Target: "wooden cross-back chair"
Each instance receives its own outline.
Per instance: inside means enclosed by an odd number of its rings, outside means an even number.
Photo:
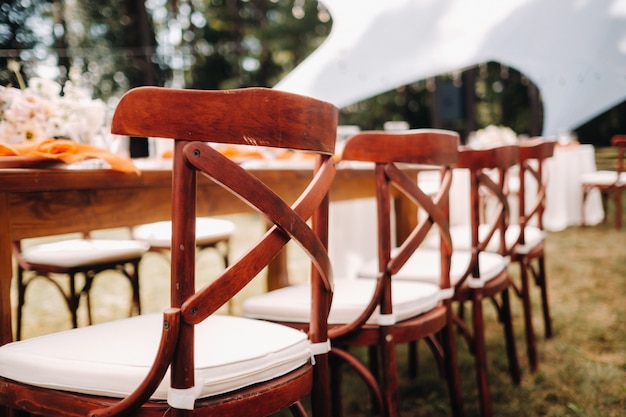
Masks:
[[[429,129],[402,132],[364,131],[353,136],[346,142],[342,155],[342,161],[373,162],[377,202],[378,252],[373,279],[344,278],[335,280],[335,290],[329,318],[329,333],[332,344],[331,367],[336,378],[333,385],[334,417],[342,414],[339,365],[347,364],[358,373],[370,389],[374,410],[385,416],[400,416],[400,401],[395,348],[397,344],[420,340],[427,341],[435,354],[447,379],[453,416],[463,416],[463,409],[452,326],[451,295],[449,275],[451,248],[451,242],[448,230],[448,202],[452,171],[457,156],[458,136],[455,132]],[[244,315],[283,323],[297,328],[306,329],[309,325],[306,312],[309,288],[304,285],[294,285],[247,299],[243,305]],[[427,283],[392,281],[392,277],[420,245],[430,230],[436,230],[442,241],[441,250],[432,251],[430,259],[434,265],[422,265],[425,269],[437,269],[435,281]],[[405,194],[408,200],[429,214],[410,233],[399,249],[393,252],[392,229],[394,212],[392,206],[395,190]],[[442,180],[436,196],[432,196],[422,191],[416,181],[416,171],[403,171],[407,164],[430,165],[431,169],[440,169]],[[376,352],[375,359],[368,364],[362,362],[348,348],[365,347]]]
[[[502,178],[503,186],[501,191],[497,191],[499,198],[493,198],[493,194],[482,192],[483,204],[479,206],[482,211],[480,215],[481,223],[479,227],[480,239],[484,241],[484,250],[508,256],[520,266],[520,282],[511,281],[512,290],[522,301],[524,309],[524,319],[527,354],[531,371],[536,372],[538,363],[533,325],[529,282],[532,277],[540,291],[545,333],[546,338],[550,338],[552,334],[547,285],[545,262],[543,215],[545,208],[548,179],[546,160],[552,156],[555,142],[541,137],[535,137],[518,143],[518,164],[517,175],[513,178],[514,172],[510,172],[507,178]],[[498,217],[503,215],[503,211],[490,212],[489,206],[494,201],[502,200],[508,196],[508,202],[516,205],[518,215],[517,219],[507,219],[508,224],[502,240],[502,228],[487,241],[489,230],[497,227]],[[466,225],[457,225],[450,228],[455,248],[465,250],[469,249],[471,242],[469,234],[470,227]],[[462,151],[461,162],[466,159],[466,153]],[[509,186],[510,179],[517,185]],[[500,202],[500,207],[504,207],[505,202]]]
[[[611,139],[611,145],[617,148],[616,170],[612,170],[604,169],[586,173],[581,175],[582,194],[582,225],[586,224],[585,219],[585,206],[589,193],[594,189],[598,189],[602,194],[604,200],[607,201],[609,196],[613,196],[615,208],[615,227],[620,230],[622,226],[622,191],[626,186],[626,165],[624,161],[626,150],[626,135],[614,135]]]
[[[470,186],[470,246],[471,258],[467,272],[460,280],[456,281],[456,291],[453,300],[459,302],[459,315],[456,320],[470,346],[475,358],[476,377],[478,386],[481,415],[488,416],[493,414],[489,389],[487,351],[485,340],[483,301],[490,300],[496,308],[498,320],[502,323],[510,373],[514,383],[519,385],[521,378],[515,344],[512,318],[510,308],[508,263],[509,249],[506,245],[506,233],[510,220],[510,210],[507,197],[507,185],[510,169],[518,163],[518,146],[501,146],[487,149],[462,148],[459,153],[458,167],[469,170]],[[491,198],[496,202],[486,223],[481,222],[483,205],[486,198]],[[466,325],[463,313],[463,305],[466,301],[470,303],[472,312],[472,326]],[[497,248],[494,252],[487,249],[497,241]],[[457,252],[462,257],[463,248]]]
[[[510,249],[512,261],[517,262],[520,267],[520,282],[513,286],[515,293],[521,298],[524,309],[524,318],[527,352],[530,367],[533,372],[537,370],[538,366],[535,337],[533,326],[529,283],[531,276],[540,290],[545,335],[546,339],[552,337],[552,328],[550,316],[545,259],[545,233],[543,225],[543,215],[545,208],[547,187],[549,179],[549,174],[546,170],[546,162],[553,154],[555,142],[541,137],[536,137],[519,143],[519,190],[517,194],[519,218],[516,224],[511,225],[507,231],[507,244]]]
[[[17,290],[16,339],[21,340],[23,332],[24,318],[24,310],[27,305],[27,290],[30,284],[37,279],[45,279],[58,289],[63,297],[70,314],[72,327],[76,328],[79,324],[78,316],[81,299],[86,299],[87,324],[93,324],[91,294],[92,286],[96,277],[104,271],[115,271],[128,279],[131,291],[129,315],[141,314],[139,267],[140,261],[148,249],[148,245],[142,242],[128,239],[93,239],[90,232],[83,232],[81,238],[65,239],[31,245],[24,241],[13,241],[13,253],[17,266],[16,282]]]
[[[198,217],[196,221],[196,246],[199,252],[209,248],[214,249],[223,261],[224,268],[228,267],[229,263],[230,245],[230,241],[235,230],[235,225],[232,221],[224,219],[209,217]],[[171,252],[171,231],[172,229],[170,221],[157,221],[159,222],[147,223],[131,228],[131,233],[133,238],[139,241],[146,242],[149,246],[149,250],[166,256]]]
[[[469,170],[470,192],[470,261],[467,271],[459,280],[455,281],[455,295],[453,300],[459,303],[459,313],[455,320],[469,344],[474,355],[481,413],[484,417],[493,415],[487,372],[487,349],[485,343],[485,325],[483,311],[483,301],[488,300],[495,306],[498,319],[502,324],[510,372],[513,383],[520,384],[521,377],[515,344],[515,338],[510,308],[508,262],[511,248],[507,246],[505,237],[510,220],[510,211],[507,195],[508,182],[511,168],[518,163],[518,146],[509,145],[485,149],[475,149],[464,147],[460,149],[458,167]],[[467,302],[471,303],[472,317],[472,326],[466,325],[462,306]],[[482,212],[484,199],[491,199],[495,202],[485,223],[480,220],[486,218]],[[468,251],[460,248],[457,244],[458,237],[452,235],[454,252],[461,258]],[[494,241],[498,246],[490,250]]]
[[[488,300],[496,307],[498,318],[502,324],[511,377],[516,385],[521,379],[514,338],[509,296],[508,251],[504,240],[509,220],[509,206],[506,194],[506,185],[509,169],[518,162],[517,146],[503,146],[489,149],[475,149],[463,146],[459,150],[457,168],[467,170],[469,178],[469,194],[470,224],[451,226],[450,231],[453,246],[450,277],[454,293],[452,300],[460,310],[453,318],[474,356],[481,415],[491,416],[492,412],[487,373],[487,351],[485,343],[485,326],[482,302]],[[396,275],[395,279],[432,282],[433,276],[424,265],[429,265],[426,260],[427,249],[441,246],[438,239],[427,238],[424,251],[416,252]],[[371,276],[373,262],[367,262],[359,273],[364,277]],[[464,311],[465,302],[471,304],[472,315],[471,323],[466,323]],[[486,199],[496,201],[491,204],[488,220],[485,224],[484,203]],[[456,168],[455,174],[460,175]]]
[[[154,87],[141,87],[130,91],[121,100],[113,117],[112,132],[132,136],[150,136],[175,139],[172,184],[172,242],[171,307],[162,314],[149,314],[0,346],[0,405],[42,416],[88,416],[97,417],[119,415],[148,416],[265,416],[289,407],[296,416],[306,412],[300,400],[311,393],[315,415],[327,416],[327,318],[332,292],[332,273],[326,249],[327,239],[328,193],[335,172],[333,158],[338,109],[330,104],[306,97],[264,88],[217,91],[179,90]],[[274,226],[253,246],[214,281],[197,291],[194,284],[196,183],[199,173],[207,177],[266,216]],[[312,259],[310,326],[308,333],[274,323],[213,314],[259,273],[292,238]],[[309,185],[291,206],[250,173],[205,143],[214,142],[287,148],[317,154],[317,163]]]

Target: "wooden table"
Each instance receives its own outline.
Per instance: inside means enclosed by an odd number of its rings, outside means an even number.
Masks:
[[[171,170],[147,170],[138,175],[105,170],[27,169],[0,169],[0,345],[12,340],[12,329],[10,293],[12,274],[12,255],[11,244],[13,240],[90,230],[130,226],[171,218]],[[198,215],[215,215],[245,212],[252,209],[202,176],[198,182]],[[257,176],[289,202],[294,201],[309,181],[313,171],[305,167],[301,169],[251,169]],[[374,182],[371,168],[339,169],[331,193],[332,201],[374,196]],[[281,286],[286,278],[285,270],[279,266],[270,275],[270,287]],[[409,210],[403,217],[411,222],[417,217]],[[402,205],[398,204],[399,210],[404,210]]]

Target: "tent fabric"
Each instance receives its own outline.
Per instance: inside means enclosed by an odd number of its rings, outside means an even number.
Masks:
[[[544,107],[544,135],[555,135],[562,131],[571,130],[626,99],[626,0],[321,0],[333,18],[333,26],[328,37],[320,47],[276,85],[277,89],[313,96],[343,107],[407,84],[438,75],[466,69],[485,62],[496,61],[517,69],[538,86]]]

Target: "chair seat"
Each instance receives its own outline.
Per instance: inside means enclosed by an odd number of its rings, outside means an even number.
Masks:
[[[66,391],[119,398],[125,397],[135,389],[147,373],[156,354],[161,332],[163,317],[159,314],[149,314],[38,337],[8,344],[0,347],[0,376],[32,385]],[[305,333],[288,327],[262,321],[230,316],[214,315],[195,327],[195,377],[198,399],[234,390],[283,375],[307,363],[311,355],[310,344]],[[168,395],[169,372],[152,397],[153,400],[166,400]]]
[[[233,222],[222,219],[201,217],[196,219],[196,244],[199,246],[207,246],[230,238],[234,232],[235,226]],[[133,229],[133,238],[139,240],[147,242],[152,247],[169,248],[171,245],[171,230],[172,228],[171,221],[159,221],[138,226]]]
[[[54,266],[64,268],[71,268],[120,261],[141,257],[149,248],[148,243],[131,240],[82,239],[70,239],[61,241],[37,245],[24,249],[21,253],[21,257],[30,264]]]
[[[440,279],[440,253],[438,249],[423,248],[416,250],[403,267],[394,275],[394,279],[423,282],[438,284]],[[480,282],[483,284],[497,277],[508,265],[509,259],[496,253],[488,252],[481,252],[479,256]],[[471,255],[470,251],[455,250],[452,254],[451,261],[450,280],[452,286],[456,285],[463,277],[466,272],[471,260]],[[376,259],[371,259],[362,265],[358,272],[358,276],[362,278],[376,278],[378,269],[378,263]]]
[[[582,184],[592,185],[609,186],[618,182],[618,175],[616,171],[604,170],[599,170],[581,174],[580,179]],[[622,173],[619,177],[619,185],[626,185],[626,173]]]
[[[534,248],[541,244],[545,239],[546,233],[538,227],[527,225],[524,230],[524,244],[517,244],[514,248],[514,252],[518,254],[526,254]],[[505,237],[508,247],[515,242],[520,232],[520,228],[518,224],[508,226]]]
[[[243,304],[243,314],[247,317],[283,322],[300,323],[307,323],[310,319],[310,305],[311,295],[310,284],[300,284],[286,287],[246,299]],[[349,323],[356,319],[372,299],[376,284],[375,280],[346,279],[335,281],[334,292],[328,322],[330,324],[340,324]],[[431,310],[439,304],[441,297],[441,289],[436,285],[427,283],[407,282],[396,281],[392,285],[392,291],[393,309],[396,321],[401,321],[414,317]],[[368,324],[376,324],[380,316],[377,309],[368,320]]]
[[[466,251],[471,248],[471,230],[469,226],[465,225],[457,225],[449,227],[454,249]],[[515,251],[520,254],[527,253],[531,249],[542,243],[545,238],[545,232],[535,226],[527,225],[525,229],[525,242],[523,246],[519,244],[515,247]],[[520,232],[520,226],[516,224],[509,225],[505,233],[506,246],[510,248],[517,242]],[[490,252],[499,252],[500,236],[495,233],[485,249]],[[424,241],[424,246],[430,248],[439,248],[439,237],[436,235],[431,235]],[[486,225],[479,225],[479,238],[482,242],[488,230]]]

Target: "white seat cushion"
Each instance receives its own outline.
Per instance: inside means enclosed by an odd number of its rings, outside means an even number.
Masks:
[[[222,241],[227,239],[234,233],[235,227],[234,223],[228,220],[213,218],[200,217],[196,219],[196,242],[200,245],[206,245]],[[135,227],[132,232],[134,239],[141,240],[147,242],[154,247],[170,247],[171,243],[172,227],[171,221],[160,221],[146,224]]]
[[[311,292],[308,283],[286,287],[246,299],[243,304],[243,314],[248,317],[296,323],[306,323],[310,321]],[[376,280],[342,279],[335,281],[335,287],[328,322],[332,324],[350,323],[360,315],[371,299],[375,289]],[[440,303],[441,292],[438,286],[433,284],[396,281],[392,285],[393,310],[396,321],[400,321],[417,316],[436,307]],[[380,315],[377,309],[367,321],[372,324],[376,324]]]
[[[449,228],[454,248],[458,250],[469,250],[471,247],[471,228],[466,225],[456,225]],[[545,232],[537,227],[528,225],[525,229],[525,244],[516,246],[517,253],[526,253],[532,248],[541,243],[545,238]],[[507,247],[512,247],[519,238],[520,228],[519,224],[513,224],[508,226],[505,234],[505,238]],[[432,234],[425,239],[424,243],[424,247],[435,249],[439,248],[439,236],[436,234]],[[488,244],[486,250],[492,252],[496,252],[499,250],[500,236],[496,233]],[[483,240],[487,232],[487,225],[479,225],[479,234]]]
[[[527,225],[524,230],[524,244],[518,244],[514,247],[514,251],[519,254],[526,254],[535,247],[541,244],[545,239],[546,235],[544,231],[534,226]],[[520,231],[520,227],[517,225],[510,225],[507,229],[505,237],[508,246],[511,242],[515,242],[519,235]]]
[[[36,386],[67,391],[120,398],[125,397],[135,389],[148,372],[156,353],[160,338],[163,318],[161,314],[150,314],[66,331],[8,344],[0,347],[0,376]],[[307,363],[311,355],[310,344],[305,333],[272,323],[238,317],[214,315],[195,327],[195,381],[198,391],[196,399],[231,391],[282,375]],[[167,400],[169,381],[169,372],[151,398],[157,400]]]
[[[582,184],[594,185],[601,185],[608,186],[614,184],[618,179],[617,172],[608,170],[598,170],[584,173],[580,175],[580,179]],[[626,183],[626,176],[620,176],[620,181],[622,184]]]
[[[30,247],[23,250],[21,254],[22,258],[29,263],[36,264],[54,265],[61,267],[78,267],[92,264],[108,262],[113,262],[141,256],[148,250],[149,246],[144,242],[128,240],[84,239],[71,239],[61,241],[43,244]]]
[[[432,283],[437,285],[441,280],[440,258],[440,253],[438,249],[422,248],[416,250],[403,267],[395,274],[393,279]],[[480,282],[485,283],[496,277],[507,267],[509,262],[508,258],[492,252],[481,252],[479,256]],[[470,263],[471,255],[470,251],[455,250],[452,255],[450,277],[451,285],[454,286],[462,278]],[[375,259],[371,259],[365,262],[359,270],[358,276],[362,278],[375,278],[378,270],[378,261]]]

